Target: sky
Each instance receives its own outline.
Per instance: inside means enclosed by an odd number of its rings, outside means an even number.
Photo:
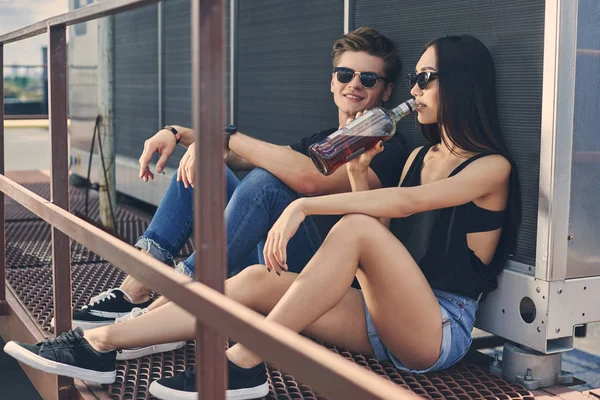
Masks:
[[[0,34],[7,33],[53,16],[67,12],[68,8],[69,0],[0,0]],[[35,37],[12,43],[5,45],[4,54],[4,65],[16,64],[35,65],[42,65],[42,56],[41,47],[48,44],[48,35],[44,34]]]

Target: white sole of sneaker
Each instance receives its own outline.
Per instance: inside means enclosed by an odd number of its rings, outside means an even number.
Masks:
[[[242,400],[263,398],[269,394],[269,384],[267,380],[264,383],[258,386],[250,388],[239,389],[235,390],[227,390],[226,395],[226,400]]]
[[[157,381],[153,381],[149,387],[149,393],[153,396],[159,399],[164,400],[194,400],[198,399],[198,392],[187,392],[175,390],[159,384]]]
[[[65,376],[92,382],[103,384],[109,384],[114,382],[116,378],[116,370],[107,372],[93,371],[49,360],[33,353],[20,346],[14,342],[9,342],[4,346],[4,351],[12,357],[26,365],[38,370],[56,375]]]
[[[115,322],[114,320],[105,322],[97,322],[81,321],[73,320],[72,323],[72,329],[75,329],[76,327],[80,327],[84,330],[88,330],[97,328],[114,324]]]
[[[151,395],[162,400],[195,400],[199,397],[197,392],[185,392],[172,389],[159,384],[155,381],[150,384],[149,391]],[[269,386],[268,381],[263,384],[255,387],[235,390],[227,390],[226,397],[227,400],[246,400],[263,398],[269,394]]]
[[[129,360],[138,358],[153,354],[176,350],[181,348],[185,346],[186,342],[182,341],[180,342],[175,342],[132,349],[124,349],[120,352],[117,353],[117,360]]]

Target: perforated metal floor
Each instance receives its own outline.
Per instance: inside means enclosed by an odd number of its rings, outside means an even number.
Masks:
[[[7,232],[6,239],[6,251],[7,267],[14,268],[51,265],[51,226],[42,220],[28,220],[16,222],[7,222],[6,227]],[[117,221],[117,231],[120,238],[129,244],[133,245],[148,226],[148,221],[137,219]],[[103,261],[100,257],[73,239],[71,245],[71,263],[75,265]],[[189,255],[193,250],[192,243],[187,243],[178,256],[182,257]]]
[[[44,330],[51,332],[50,321],[53,316],[53,306],[51,285],[52,275],[49,267],[51,260],[50,229],[48,225],[11,200],[6,200],[7,214],[12,218],[7,224],[7,280]],[[533,394],[519,385],[512,385],[497,377],[488,375],[482,367],[465,361],[450,370],[426,375],[412,374],[398,370],[388,363],[380,363],[376,359],[328,346],[329,349],[428,399],[449,399],[453,400],[484,399],[488,400],[534,399]],[[108,394],[115,399],[149,399],[148,388],[151,382],[162,377],[168,377],[183,370],[194,362],[194,343],[190,342],[182,349],[129,361],[119,361],[116,382],[105,386]],[[88,303],[91,297],[107,289],[117,287],[126,275],[75,241],[72,246],[73,307],[77,309]],[[311,387],[298,382],[290,375],[273,366],[268,366],[270,392],[266,399],[325,399],[313,391]],[[132,244],[148,225],[148,216],[121,209],[117,214],[119,235]],[[83,191],[75,189],[71,193],[71,205],[77,207],[82,205]],[[48,184],[25,185],[47,198],[49,194]],[[90,202],[91,215],[97,215],[97,201]],[[189,254],[193,248],[189,241],[181,255]]]
[[[6,198],[6,221],[40,220],[40,218],[10,198]],[[85,211],[86,188],[71,187],[70,200],[70,209],[72,213],[79,213],[83,215]],[[88,213],[90,218],[97,221],[99,217],[99,201],[98,192],[90,189],[88,197]],[[47,200],[50,200],[50,184],[42,183],[37,184],[27,184],[25,187],[35,193]],[[119,221],[134,220],[143,218],[126,209],[117,207],[115,218]]]
[[[47,266],[51,265],[51,226],[11,199],[6,198],[6,231],[6,251],[7,267],[12,268]],[[118,236],[126,242],[133,245],[149,225],[149,217],[140,213],[135,213],[126,208],[118,206],[116,211],[117,229]],[[71,263],[75,265],[100,262],[102,258],[72,239],[71,248]],[[72,188],[70,202],[71,212],[74,214],[85,215],[85,189],[77,188]],[[99,200],[98,193],[90,190],[88,202],[88,218],[94,221],[99,221]],[[48,184],[27,184],[27,188],[46,199],[50,199],[50,189]],[[193,243],[190,239],[183,247],[178,256],[185,257],[193,253]]]

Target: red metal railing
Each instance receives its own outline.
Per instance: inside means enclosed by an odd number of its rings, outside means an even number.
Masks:
[[[71,329],[71,278],[69,237],[76,237],[79,242],[153,289],[158,291],[198,318],[196,343],[199,399],[224,399],[226,385],[224,347],[225,336],[231,337],[269,361],[292,373],[332,398],[351,399],[412,398],[417,396],[373,374],[280,325],[266,321],[263,317],[223,295],[226,263],[224,241],[224,173],[222,161],[222,139],[224,86],[224,5],[222,0],[191,0],[192,19],[193,125],[198,143],[196,173],[199,183],[194,204],[196,212],[195,226],[197,282],[175,272],[160,262],[69,213],[69,197],[67,149],[67,100],[66,27],[155,2],[157,0],[107,0],[39,22],[0,37],[0,65],[2,65],[4,44],[49,32],[49,114],[52,145],[51,180],[51,203],[4,176],[4,151],[0,151],[0,225],[2,232],[0,246],[0,280],[5,281],[6,275],[5,220],[4,193],[52,225],[53,286],[56,334]],[[0,287],[0,315],[11,324],[22,323],[24,328],[0,326],[0,333],[20,340],[40,339],[40,334],[6,287],[3,283]],[[54,381],[47,375],[27,370],[38,388],[46,398],[71,398],[76,396],[73,379],[61,377]],[[0,142],[4,149],[3,77],[0,87]]]

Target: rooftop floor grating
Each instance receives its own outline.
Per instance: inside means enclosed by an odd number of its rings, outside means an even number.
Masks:
[[[7,280],[42,328],[51,334],[50,321],[54,314],[51,288],[52,276],[50,265],[51,261],[50,227],[13,201],[6,199],[7,215],[12,217],[7,223]],[[456,400],[479,399],[493,400],[534,399],[533,394],[519,385],[509,384],[500,378],[487,374],[484,368],[466,361],[446,371],[424,375],[399,371],[392,364],[379,362],[374,358],[327,346],[332,351],[428,399],[445,399]],[[194,363],[195,346],[192,341],[183,348],[175,351],[152,355],[135,360],[118,362],[117,379],[113,384],[104,386],[108,395],[115,399],[149,399],[148,387],[151,382],[162,377],[168,377],[183,370]],[[73,240],[72,247],[73,308],[78,309],[88,303],[91,298],[101,292],[118,286],[125,278],[125,274]],[[271,365],[268,369],[270,386],[270,392],[266,399],[326,399],[313,391],[311,387],[296,381],[294,377]],[[117,213],[119,235],[131,245],[148,225],[148,218],[131,210],[120,209]],[[81,209],[83,192],[79,189],[71,189],[71,206],[77,210]],[[49,184],[27,184],[26,187],[43,196],[49,198]],[[91,215],[97,215],[97,197],[90,205]],[[192,245],[190,241],[179,256],[185,256],[193,250]]]

